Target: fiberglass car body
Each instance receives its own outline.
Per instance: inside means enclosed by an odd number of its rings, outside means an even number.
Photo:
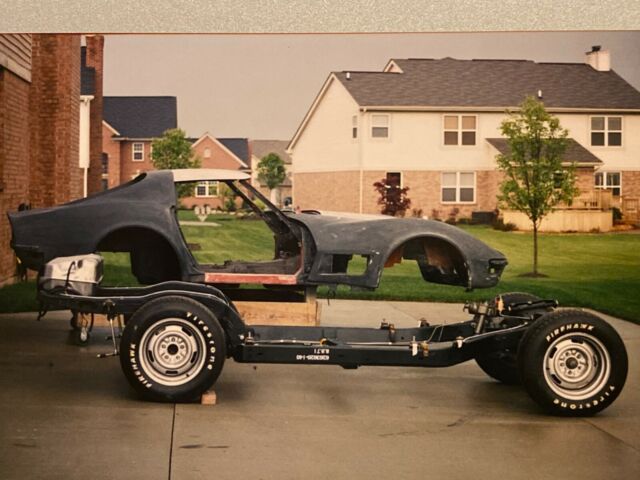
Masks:
[[[416,260],[425,281],[463,286],[468,289],[490,287],[496,284],[507,262],[503,255],[461,230],[441,222],[415,218],[399,218],[342,214],[286,213],[279,210],[250,185],[249,175],[236,171],[199,169],[148,172],[121,186],[56,207],[9,213],[13,234],[11,245],[25,267],[37,270],[54,258],[104,251],[130,251],[132,270],[140,283],[151,284],[173,280],[212,284],[256,284],[301,287],[324,285],[347,285],[358,288],[373,289],[378,286],[383,269],[405,259]],[[226,183],[262,217],[274,233],[275,249],[273,260],[266,262],[227,261],[222,265],[199,264],[192,255],[181,232],[176,214],[177,202],[174,183],[188,183],[198,181],[221,181]],[[352,274],[349,265],[355,255],[366,258],[366,269]],[[268,206],[264,212],[257,208],[250,197],[257,197]]]

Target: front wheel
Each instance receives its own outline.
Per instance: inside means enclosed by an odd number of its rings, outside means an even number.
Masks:
[[[156,401],[184,402],[194,400],[212,386],[221,372],[226,355],[225,333],[212,312],[202,304],[189,298],[177,296],[169,296],[150,301],[139,309],[127,323],[122,336],[120,351],[120,361],[124,374],[137,392],[145,398]]]
[[[593,314],[579,310],[558,310],[545,315],[532,325],[522,338],[518,353],[518,366],[523,386],[529,394],[539,405],[550,413],[565,416],[590,416],[606,408],[618,397],[625,383],[628,367],[627,353],[623,341],[612,326]]]

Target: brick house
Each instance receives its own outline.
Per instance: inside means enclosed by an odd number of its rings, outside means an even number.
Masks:
[[[167,96],[108,96],[103,98],[103,121],[101,130],[102,142],[102,181],[101,189],[111,188],[134,178],[141,173],[154,169],[151,159],[151,144],[153,139],[161,136],[166,130],[177,128],[177,97]]]
[[[192,147],[194,154],[201,160],[201,168],[240,170],[249,173],[251,166],[251,147],[247,138],[217,138],[206,132],[200,137],[192,140]],[[212,208],[221,208],[222,200],[218,194],[218,183],[213,182],[201,182],[195,187],[194,196],[182,198],[180,203],[187,208],[208,205]]]
[[[295,205],[306,208],[372,213],[379,212],[372,183],[384,177],[408,187],[413,209],[422,209],[424,215],[445,217],[455,208],[461,216],[470,216],[472,211],[491,211],[497,207],[496,196],[500,179],[494,157],[507,148],[499,128],[507,109],[514,109],[528,95],[538,96],[569,132],[571,141],[564,160],[578,164],[579,187],[588,194],[600,189],[612,192],[614,202],[640,197],[640,93],[610,68],[609,52],[595,46],[583,63],[540,63],[521,60],[392,59],[381,72],[334,72],[330,74],[288,146],[293,160],[293,192]]]
[[[292,199],[291,164],[291,158],[286,149],[289,142],[284,140],[251,140],[252,151],[251,162],[252,178],[251,182],[262,194],[273,201],[278,205],[282,205]],[[276,153],[283,161],[287,172],[287,176],[283,183],[276,189],[273,198],[270,197],[271,193],[265,184],[261,183],[258,179],[257,167],[261,159],[271,153]]]
[[[141,173],[155,169],[151,159],[152,139],[161,137],[166,130],[177,128],[177,97],[141,96],[104,97],[104,120],[102,124],[102,189],[111,188],[134,178]],[[237,169],[245,171],[250,171],[251,149],[247,138],[216,138],[206,132],[199,138],[190,139],[194,153],[199,157],[203,168]],[[213,208],[221,207],[221,203],[216,182],[208,182],[197,186],[193,197],[188,197],[181,200],[182,205],[188,208],[192,208],[197,205],[209,205]]]
[[[84,193],[85,178],[83,166],[88,168],[86,177],[88,188],[96,183],[101,150],[100,141],[96,147],[94,134],[101,122],[102,68],[103,36],[97,36],[28,34],[0,34],[0,285],[13,282],[17,273],[16,259],[10,247],[10,229],[6,213],[17,209],[21,206],[44,207],[62,203],[81,197]],[[81,109],[89,118],[81,125]],[[85,153],[82,166],[80,157],[81,143]],[[91,77],[91,82],[80,82],[83,75]],[[82,91],[81,83],[90,89]],[[82,49],[82,42],[86,42],[86,48]]]

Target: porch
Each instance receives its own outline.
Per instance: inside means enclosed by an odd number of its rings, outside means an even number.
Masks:
[[[582,193],[574,199],[570,205],[563,205],[549,214],[542,220],[539,231],[544,232],[610,232],[613,228],[613,213],[612,208],[617,206],[619,202],[615,200],[610,190],[597,189]],[[518,230],[528,231],[532,230],[531,222],[524,213],[508,210],[502,212],[504,222],[514,224]]]

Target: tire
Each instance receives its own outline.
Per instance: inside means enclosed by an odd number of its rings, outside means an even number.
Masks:
[[[502,383],[509,385],[514,385],[520,383],[519,373],[517,364],[516,353],[506,350],[494,352],[477,356],[475,360],[478,365],[486,374]]]
[[[497,351],[486,354],[483,354],[476,357],[476,362],[483,371],[491,377],[505,384],[512,385],[520,383],[519,372],[517,363],[516,352],[508,350]],[[501,295],[505,308],[510,305],[521,303],[532,302],[540,300],[540,298],[532,294],[517,292],[512,292]]]
[[[563,416],[591,416],[608,407],[619,395],[624,385],[628,369],[628,360],[624,343],[613,327],[595,315],[577,309],[565,309],[548,313],[533,324],[525,333],[521,341],[518,354],[518,367],[524,388],[543,409],[552,414]]]
[[[120,363],[125,376],[136,391],[145,399],[164,402],[186,402],[194,400],[210,388],[221,373],[226,355],[225,334],[214,314],[202,304],[189,298],[177,296],[169,296],[152,300],[137,310],[127,323],[122,336],[120,350]]]

